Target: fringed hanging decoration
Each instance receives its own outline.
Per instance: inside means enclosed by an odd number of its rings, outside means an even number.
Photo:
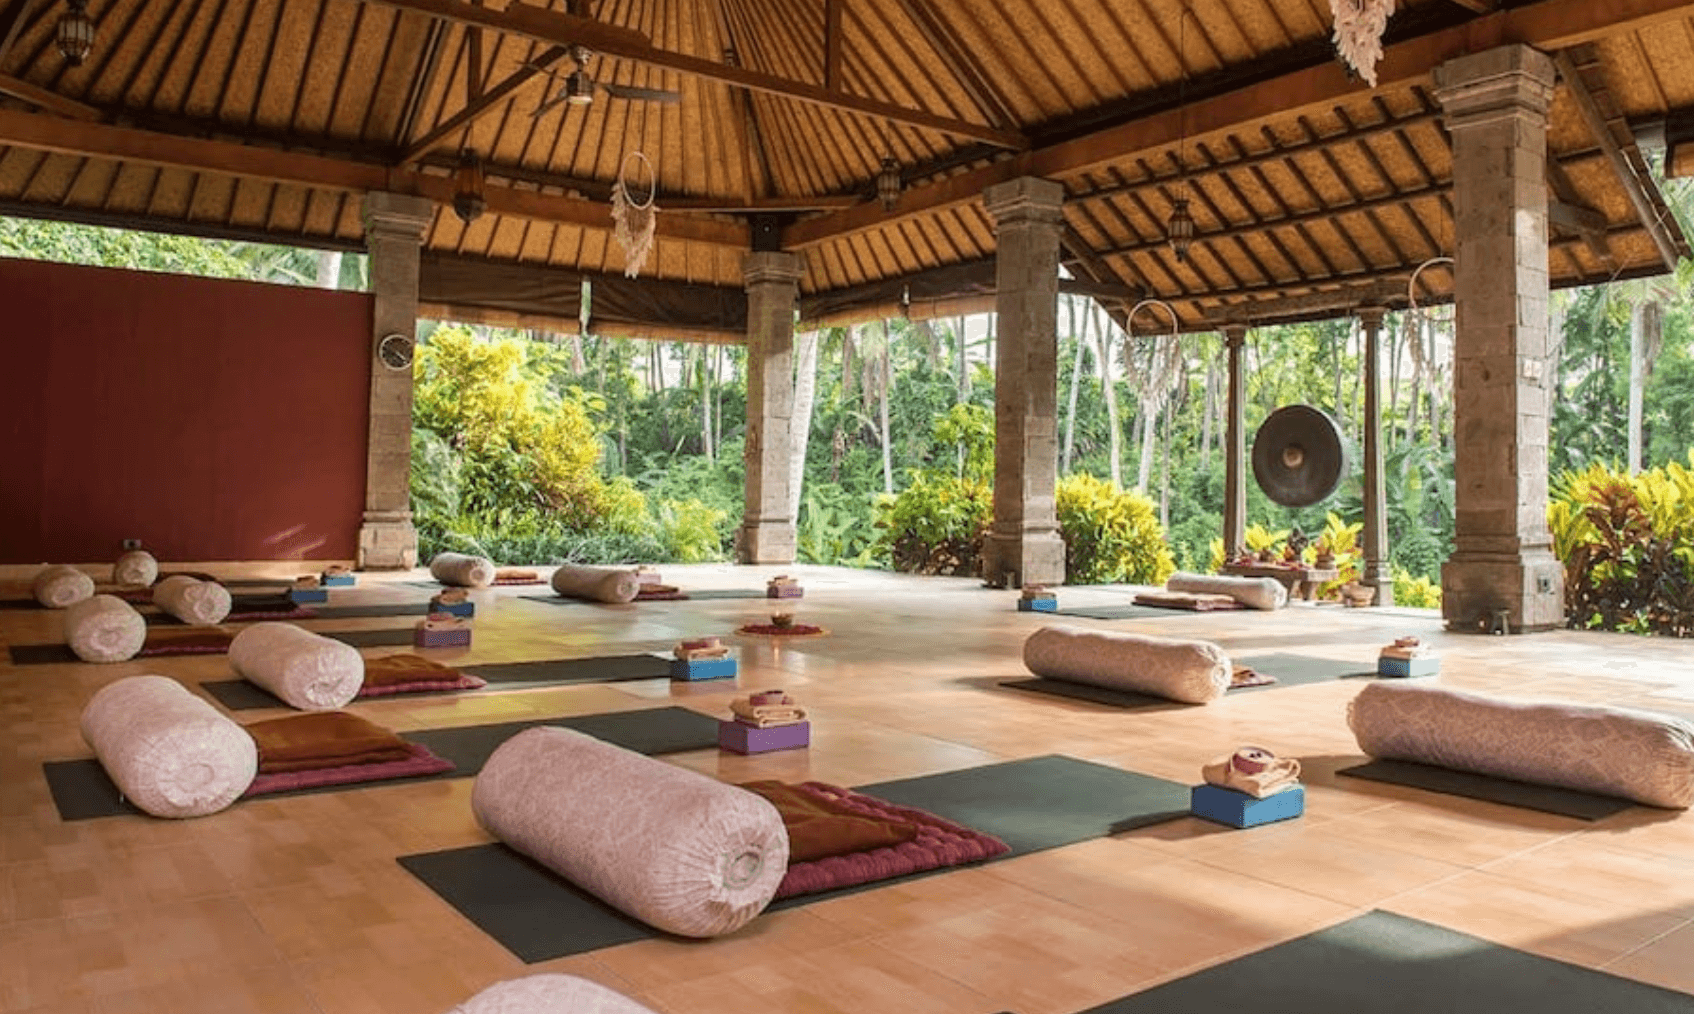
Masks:
[[[1382,56],[1382,38],[1395,7],[1395,0],[1330,0],[1334,20],[1333,39],[1339,55],[1373,89],[1377,84],[1377,65]]]
[[[657,211],[656,202],[657,181],[655,172],[647,156],[639,151],[632,151],[624,160],[612,194],[612,214],[614,222],[614,236],[626,255],[625,275],[631,278],[637,278],[654,244]],[[628,172],[632,158],[646,167],[649,183],[644,202],[638,199],[632,191]]]

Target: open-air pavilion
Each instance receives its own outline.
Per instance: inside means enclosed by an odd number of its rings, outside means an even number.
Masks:
[[[422,604],[409,502],[412,336],[420,316],[743,345],[748,355],[747,496],[735,567],[678,571],[701,587],[737,588],[794,568],[794,519],[786,514],[795,328],[889,316],[998,312],[996,512],[984,578],[998,587],[1062,582],[1064,557],[1054,516],[1057,292],[1092,296],[1135,334],[1222,332],[1230,353],[1228,545],[1247,522],[1241,351],[1259,325],[1351,314],[1361,319],[1371,365],[1384,312],[1453,303],[1458,545],[1443,571],[1444,616],[1378,609],[1136,619],[1136,631],[1213,638],[1231,651],[1358,661],[1404,632],[1438,644],[1449,684],[1504,695],[1685,708],[1694,670],[1676,645],[1563,630],[1562,574],[1544,525],[1549,288],[1661,274],[1690,250],[1648,167],[1694,174],[1694,4],[1664,0],[1399,0],[1376,60],[1337,57],[1331,6],[1316,0],[642,0],[538,3],[454,0],[8,0],[0,5],[0,214],[370,253],[370,293],[323,292],[16,261],[0,263],[10,337],[0,386],[8,436],[0,566],[25,579],[39,562],[108,563],[125,537],[232,579],[292,575],[303,560],[358,564],[357,602]],[[60,820],[42,778],[42,762],[86,756],[76,718],[94,691],[121,676],[153,671],[195,686],[229,676],[220,655],[63,666],[0,665],[0,1011],[431,1011],[525,971],[574,971],[666,1011],[1075,1012],[1380,909],[1627,978],[1694,993],[1686,816],[1638,807],[1594,823],[1334,776],[1357,751],[1344,715],[1357,684],[1332,679],[1186,708],[1130,713],[998,689],[1039,620],[977,582],[803,570],[807,612],[833,633],[810,642],[743,642],[739,684],[610,683],[358,705],[364,715],[403,731],[676,705],[718,716],[738,690],[784,687],[807,699],[818,727],[811,749],[760,758],[698,750],[666,758],[727,781],[769,777],[855,785],[1053,753],[1191,783],[1201,763],[1250,741],[1305,760],[1311,801],[1301,822],[1230,834],[1191,818],[770,915],[723,941],[631,943],[527,966],[402,870],[396,858],[482,842],[464,778],[253,802],[201,820]],[[656,649],[756,618],[757,604],[715,601],[562,608],[489,590],[467,663]],[[1386,590],[1378,440],[1366,425],[1366,582]],[[57,615],[23,609],[0,614],[9,645],[57,639]],[[1469,636],[1497,615],[1525,639]],[[650,200],[651,250],[631,257]],[[1368,418],[1382,383],[1366,377]]]

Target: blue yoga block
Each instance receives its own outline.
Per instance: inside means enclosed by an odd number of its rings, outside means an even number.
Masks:
[[[1017,611],[1024,612],[1057,613],[1057,603],[1056,598],[1043,598],[1030,600],[1020,599],[1017,605]]]
[[[1377,665],[1378,676],[1403,678],[1439,674],[1440,662],[1438,657],[1428,657],[1409,659],[1403,659],[1379,657]]]
[[[697,681],[732,678],[738,674],[737,660],[733,657],[719,659],[683,661],[675,660],[671,661],[670,678],[674,681]]]
[[[809,746],[809,722],[761,729],[732,720],[719,720],[719,748],[743,754],[759,753],[780,750],[805,748]]]
[[[1298,817],[1303,814],[1305,794],[1303,785],[1260,799],[1237,791],[1208,784],[1203,784],[1191,788],[1191,813],[1196,816],[1235,828],[1242,829]]]
[[[472,619],[475,615],[476,605],[474,601],[468,600],[456,603],[442,603],[437,599],[431,598],[429,605],[429,613],[445,613],[459,618]]]
[[[326,575],[320,576],[320,587],[351,587],[356,585],[356,576],[352,574],[344,574],[342,575]]]
[[[287,595],[296,605],[307,604],[321,604],[329,602],[329,593],[325,588],[290,588]]]

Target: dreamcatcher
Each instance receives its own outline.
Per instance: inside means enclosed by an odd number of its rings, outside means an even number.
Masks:
[[[1382,38],[1395,7],[1395,0],[1330,0],[1334,21],[1333,38],[1337,51],[1344,61],[1355,70],[1362,79],[1373,88],[1377,85],[1377,65],[1382,56]]]
[[[654,243],[657,211],[656,202],[657,181],[655,171],[646,155],[638,150],[630,153],[622,163],[618,179],[614,185],[611,198],[614,236],[626,255],[625,275],[634,279],[641,271]],[[629,170],[632,159],[647,169],[648,185],[644,200],[639,199],[635,190],[631,187]]]

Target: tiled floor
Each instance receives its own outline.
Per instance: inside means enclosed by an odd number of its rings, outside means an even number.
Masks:
[[[428,1014],[444,1010],[489,982],[534,971],[568,971],[604,982],[667,1014],[1070,1013],[1380,907],[1550,956],[1694,993],[1694,817],[1638,808],[1594,824],[1335,777],[1357,754],[1344,713],[1360,683],[1341,681],[1244,694],[1208,706],[1133,713],[995,687],[1022,674],[1021,641],[1051,617],[1014,612],[1014,594],[958,581],[791,567],[807,587],[796,611],[833,634],[789,643],[740,638],[742,674],[736,684],[647,682],[371,702],[353,709],[398,731],[677,704],[717,716],[746,688],[787,687],[812,710],[811,749],[749,758],[709,750],[666,759],[725,780],[807,778],[851,785],[1055,752],[1191,783],[1203,762],[1247,742],[1303,759],[1309,811],[1302,820],[1239,833],[1190,819],[760,917],[736,935],[709,942],[646,941],[527,968],[398,867],[396,856],[487,841],[469,812],[470,780],[440,781],[253,802],[192,822],[118,818],[64,824],[57,819],[40,772],[42,761],[86,756],[76,716],[94,690],[121,676],[154,671],[192,684],[231,677],[223,657],[161,659],[110,666],[0,667],[0,1012]],[[1694,653],[1686,643],[1569,632],[1510,638],[1442,634],[1437,617],[1298,606],[1277,614],[1172,615],[1151,620],[1067,623],[1215,639],[1238,655],[1290,651],[1371,665],[1377,647],[1403,633],[1434,639],[1443,653],[1443,682],[1476,690],[1694,712]],[[650,650],[701,634],[724,634],[771,611],[757,599],[562,607],[522,599],[528,588],[479,592],[474,647],[428,654],[464,664]],[[773,568],[666,567],[666,582],[686,587],[760,587]],[[424,600],[416,575],[367,575],[335,602]],[[57,615],[1,610],[0,638],[9,643],[60,640]],[[1065,605],[1124,604],[1125,589],[1062,591]],[[399,619],[305,622],[325,628],[400,626]]]

